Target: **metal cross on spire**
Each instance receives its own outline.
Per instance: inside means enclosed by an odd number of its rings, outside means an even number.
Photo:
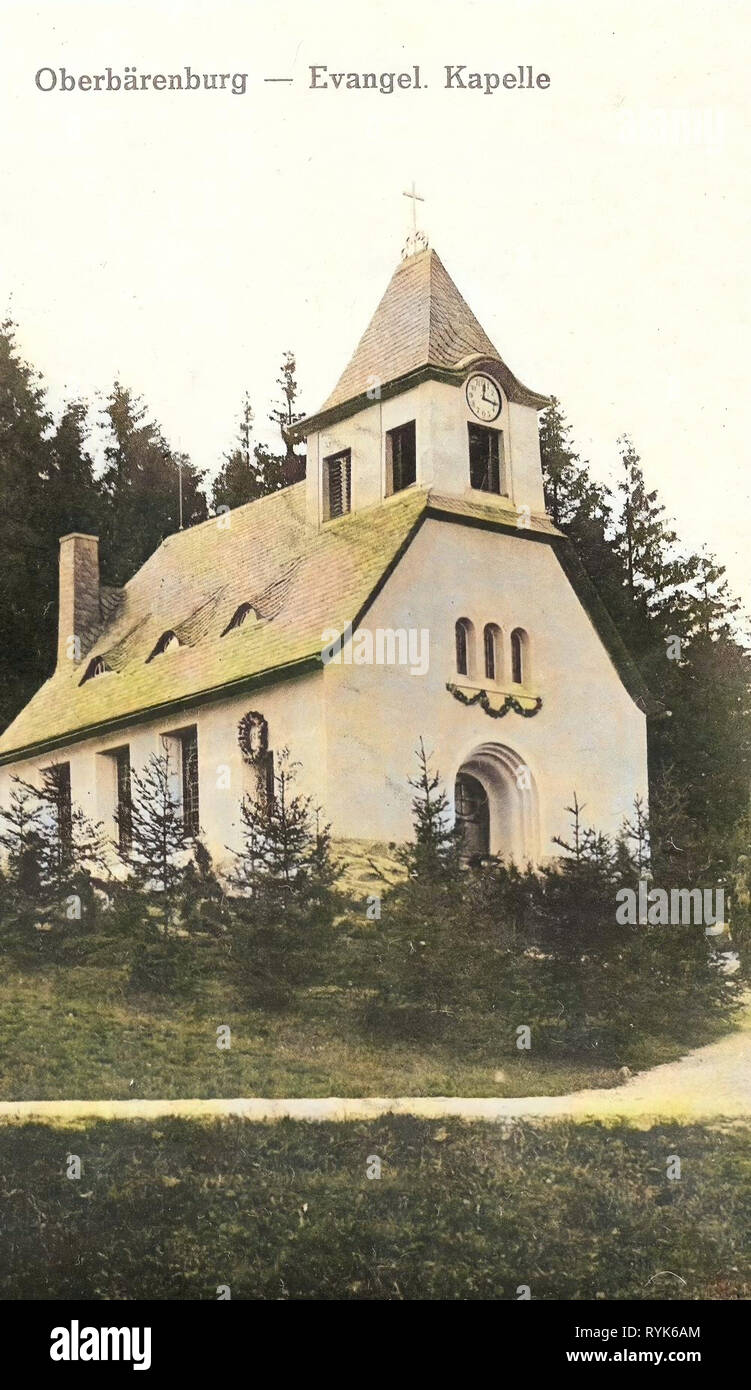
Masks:
[[[412,199],[412,232],[408,237],[402,252],[402,258],[405,258],[427,248],[428,240],[424,232],[418,231],[417,220],[417,201],[424,202],[424,198],[416,193],[415,181],[413,179],[410,191],[404,191],[402,196]]]
[[[412,182],[411,191],[404,192],[403,196],[410,198],[412,202],[413,234],[417,234],[417,216],[416,201],[424,201],[424,198],[416,193],[416,188],[414,180]]]

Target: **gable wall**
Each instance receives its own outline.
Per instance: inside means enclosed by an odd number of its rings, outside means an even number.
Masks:
[[[509,747],[531,771],[538,790],[541,854],[555,852],[550,837],[568,832],[567,806],[574,790],[585,805],[584,821],[612,833],[632,810],[633,797],[647,790],[646,719],[631,699],[549,545],[451,523],[427,521],[363,621],[363,628],[426,628],[431,636],[429,673],[413,676],[402,666],[329,665],[324,672],[329,750],[329,790],[327,809],[336,834],[369,834],[382,839],[405,838],[411,829],[409,777],[415,773],[414,750],[422,734],[450,794],[458,767],[478,745],[493,741]],[[514,712],[492,720],[479,706],[463,707],[446,689],[446,681],[468,683],[456,674],[454,624],[463,615],[475,623],[478,685],[488,686],[482,674],[482,628],[487,621],[502,626],[508,675],[510,629],[523,626],[530,636],[531,690],[542,695],[543,708],[527,720]]]

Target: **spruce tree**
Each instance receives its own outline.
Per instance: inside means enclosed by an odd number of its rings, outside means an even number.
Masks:
[[[539,433],[546,509],[557,527],[566,526],[575,514],[580,492],[583,472],[580,457],[572,442],[572,429],[566,418],[559,400],[555,397],[551,397],[550,403],[541,416]]]
[[[240,808],[243,848],[235,853],[234,885],[258,905],[282,911],[288,903],[306,904],[327,899],[337,873],[332,857],[330,831],[312,798],[296,791],[296,783],[299,766],[291,760],[288,748],[277,755],[272,789],[244,797]]]
[[[30,940],[30,933],[39,923],[60,928],[70,921],[79,922],[85,913],[91,919],[94,914],[93,886],[109,873],[109,856],[102,826],[91,822],[78,805],[70,800],[68,780],[61,776],[62,767],[54,764],[43,772],[39,786],[13,775],[7,806],[0,808],[0,844],[5,861],[3,917],[6,927]]]
[[[422,880],[427,883],[448,883],[454,881],[461,862],[461,836],[459,828],[452,823],[448,798],[441,784],[440,773],[432,767],[422,736],[415,754],[418,764],[417,776],[408,780],[414,794],[412,801],[413,823],[413,839],[399,849],[397,856],[411,878]]]
[[[123,837],[121,855],[132,872],[135,882],[140,888],[160,895],[165,923],[169,923],[175,895],[182,882],[192,842],[186,831],[175,783],[176,769],[169,751],[165,749],[161,754],[152,754],[142,771],[131,770],[132,792],[128,809],[128,837]]]
[[[297,454],[288,434],[289,427],[303,417],[297,407],[299,388],[296,373],[296,358],[290,350],[283,354],[277,385],[279,389],[279,398],[272,407],[269,420],[278,427],[284,451],[278,451],[258,443],[254,451],[255,465],[260,477],[263,496],[278,491],[302,479],[305,475],[305,457]]]
[[[159,426],[148,418],[145,402],[116,380],[106,403],[105,420],[109,437],[105,450],[106,462],[102,482],[106,505],[102,552],[103,567],[110,583],[124,584],[158,546],[164,537],[178,530],[180,522],[180,474],[182,470],[182,526],[187,527],[205,519],[207,515],[206,498],[201,490],[202,476],[191,464],[187,456],[175,452],[169,447]]]
[[[613,546],[613,522],[614,500],[607,487],[593,478],[588,464],[583,461],[572,440],[572,431],[559,400],[554,397],[540,419],[540,450],[546,508],[557,526],[568,534],[579,557],[616,622],[625,608],[622,566]]]
[[[41,481],[48,461],[51,422],[40,377],[24,359],[18,347],[15,324],[7,319],[0,328],[0,554],[3,563],[0,578],[0,725],[5,726],[51,670],[52,658],[50,643],[52,593],[49,584],[49,567],[45,565],[47,542]]]
[[[703,862],[705,872],[724,873],[736,826],[748,810],[751,775],[751,681],[739,602],[730,591],[722,566],[709,554],[682,553],[656,491],[647,486],[641,461],[629,435],[620,439],[622,474],[615,495],[593,479],[577,452],[560,403],[554,399],[541,421],[541,452],[547,507],[571,540],[652,692],[659,698],[664,712],[649,721],[649,751],[653,830],[656,849],[671,872],[680,873],[680,857],[670,844],[684,845],[684,881],[693,881]]]
[[[214,510],[223,507],[235,508],[255,500],[264,495],[265,490],[262,466],[256,457],[257,447],[252,447],[253,413],[248,392],[245,392],[237,440],[231,452],[224,456],[224,462],[214,481],[212,489],[212,505]]]

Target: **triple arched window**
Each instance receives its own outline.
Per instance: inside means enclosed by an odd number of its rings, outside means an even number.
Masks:
[[[487,623],[483,630],[482,653],[482,679],[495,684],[501,684],[506,677],[506,665],[503,630],[497,623]],[[462,617],[455,623],[456,669],[458,674],[473,679],[481,677],[475,661],[475,627],[469,618]],[[526,631],[521,628],[516,628],[511,632],[509,641],[510,655],[510,679],[513,684],[522,685],[529,683],[529,640]]]

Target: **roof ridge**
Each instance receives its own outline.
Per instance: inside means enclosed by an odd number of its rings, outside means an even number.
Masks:
[[[300,489],[305,489],[305,479],[298,482],[264,495],[234,508],[228,508],[226,513],[217,512],[201,521],[164,536],[159,544],[118,590],[124,597],[129,588],[142,573],[144,569],[154,561],[156,557],[164,554],[169,542],[171,551],[176,552],[176,542],[185,540],[211,525],[217,526],[226,514],[236,518],[240,513],[248,514],[251,508],[257,508],[260,503],[276,501],[284,497],[286,506],[302,528],[306,527],[303,511],[293,512],[290,495]]]
[[[178,537],[194,533],[203,527],[216,522],[224,515],[229,514],[234,516],[261,503],[277,500],[286,494],[291,494],[297,489],[304,488],[305,478],[292,483],[232,508],[227,508],[225,512],[216,512],[201,521],[165,536],[160,543],[160,547]]]

